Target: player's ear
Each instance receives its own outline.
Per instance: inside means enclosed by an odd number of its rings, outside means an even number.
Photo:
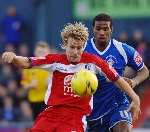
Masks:
[[[63,43],[62,45],[61,43],[61,48],[64,49],[66,49],[66,45]]]
[[[63,42],[61,45],[62,50],[63,49],[66,49],[67,43]]]
[[[111,28],[111,33],[113,33],[113,25]]]
[[[66,49],[67,44],[68,42],[67,43],[68,39],[63,40],[63,43],[61,44],[61,48],[64,49]]]

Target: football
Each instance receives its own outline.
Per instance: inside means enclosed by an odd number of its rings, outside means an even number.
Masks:
[[[97,91],[98,84],[98,80],[95,74],[91,71],[84,69],[83,69],[79,71],[74,74],[71,80],[71,86],[73,90],[74,93],[80,96],[90,96],[95,93],[96,89]]]

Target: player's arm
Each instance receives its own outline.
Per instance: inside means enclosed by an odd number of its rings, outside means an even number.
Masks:
[[[124,77],[119,76],[118,74],[118,77],[116,72],[115,74],[115,70],[112,68],[110,68],[110,66],[105,65],[105,68],[101,70],[105,73],[105,74],[109,80],[113,81],[118,88],[119,88],[127,94],[132,100],[132,102],[129,108],[129,111],[131,111],[132,115],[134,121],[138,119],[138,116],[140,112],[140,101],[139,97],[134,91],[131,87],[123,78]],[[114,76],[113,74],[114,72]]]
[[[136,76],[133,78],[132,79],[135,83],[137,85],[141,83],[147,78],[148,78],[149,74],[149,72],[148,68],[144,65],[144,67],[140,70],[138,71]]]
[[[126,53],[128,61],[127,60],[127,65],[133,69],[134,69],[136,73],[132,76],[131,72],[132,73],[133,73],[130,69],[128,72],[129,67],[128,70],[126,67],[125,71],[125,75],[124,73],[125,78],[124,78],[129,84],[132,88],[133,88],[141,83],[147,78],[148,78],[149,74],[149,72],[146,66],[145,65],[143,60],[139,53],[132,47],[128,45],[124,44],[123,47]],[[128,75],[129,74],[131,75]]]
[[[26,77],[26,79],[22,79],[21,82],[21,86],[25,89],[27,90],[33,88],[37,88],[38,84],[38,81],[34,79],[31,80],[27,79],[29,77]],[[27,69],[26,68],[26,70],[27,70]]]
[[[149,72],[148,68],[144,65],[142,69],[138,71],[137,72],[133,77],[131,74],[132,78],[129,76],[129,72],[133,73],[133,69],[132,71],[128,68],[126,68],[124,76],[126,76],[124,78],[129,84],[132,88],[136,88],[134,87],[138,85],[141,83],[147,78],[148,78],[149,74]]]
[[[119,88],[127,93],[128,95],[132,100],[132,102],[129,108],[129,111],[131,111],[132,115],[134,121],[138,119],[138,116],[140,112],[140,100],[138,96],[133,90],[130,86],[123,78],[124,77],[119,77],[117,81],[115,81],[115,83],[118,87]]]
[[[28,57],[18,56],[14,53],[12,52],[4,52],[2,55],[2,61],[5,63],[13,64],[20,67],[25,68],[29,68],[30,66],[30,59],[29,61]]]
[[[109,80],[114,82],[118,87],[119,88],[123,91],[128,94],[128,95],[132,100],[132,102],[130,106],[130,110],[132,113],[133,120],[136,120],[138,117],[140,110],[140,100],[138,96],[130,86],[123,78],[124,77],[119,76],[117,72],[116,72],[114,68],[113,68],[103,60],[102,59],[98,59],[97,57],[97,63],[99,68],[101,68],[101,70],[106,76]]]

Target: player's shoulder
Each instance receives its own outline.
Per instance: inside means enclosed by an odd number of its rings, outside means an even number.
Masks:
[[[56,58],[61,56],[61,54],[55,53],[50,54],[52,53],[46,55],[47,58],[53,57],[57,57]]]
[[[97,55],[84,51],[83,55],[84,57],[88,57],[92,58],[97,56]]]
[[[55,53],[57,54],[52,54],[49,56],[50,58],[48,59],[51,60],[52,63],[57,63],[64,64],[68,64],[69,63],[67,57],[68,56],[64,53]],[[50,56],[51,56],[53,57],[51,58]]]
[[[66,55],[64,54],[56,53],[52,53],[54,54],[48,54],[46,55],[46,59],[50,59],[58,62],[59,61],[65,60],[66,59]]]
[[[89,53],[85,51],[82,56],[83,58],[90,61],[95,61],[103,59],[102,58],[92,53]]]
[[[134,51],[135,49],[133,47],[126,43],[119,41],[115,39],[113,39],[113,43],[115,46],[115,47],[120,49],[123,48],[126,52],[130,51]]]

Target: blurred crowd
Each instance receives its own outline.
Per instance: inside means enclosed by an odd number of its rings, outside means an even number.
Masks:
[[[143,58],[145,63],[147,66],[148,67],[150,68],[150,64],[149,60],[150,54],[148,53],[150,50],[150,40],[146,40],[144,37],[143,32],[141,30],[135,29],[132,34],[133,35],[129,37],[128,33],[124,31],[120,33],[119,37],[118,39],[122,42],[124,42],[130,45],[136,49],[140,54],[142,58]]]
[[[21,73],[22,71],[14,66],[3,64],[0,60],[1,65],[0,66],[0,74],[1,72],[0,81],[0,120],[1,122],[22,121],[32,121],[32,112],[29,103],[26,98],[26,92],[25,90],[21,88],[20,83],[21,77]],[[18,14],[15,6],[10,6],[6,11],[5,15],[0,23],[0,51],[1,53],[5,51],[12,51],[18,54],[23,56],[27,56],[31,55],[31,52],[29,46],[25,40],[23,36],[30,37],[30,36],[26,31],[26,25],[24,22],[23,18]]]
[[[29,102],[27,98],[27,93],[28,91],[22,87],[21,83],[22,75],[22,70],[17,68],[14,66],[6,64],[2,64],[1,59],[0,61],[1,65],[0,66],[0,116],[0,122],[26,122],[33,121],[33,113]],[[26,38],[31,38],[31,29],[29,30],[27,26],[25,25],[27,25],[23,19],[17,12],[15,6],[11,6],[7,8],[6,15],[5,15],[0,23],[0,51],[1,53],[5,51],[12,51],[22,56],[33,56],[33,47],[29,41],[26,41]],[[142,30],[134,29],[133,33],[130,37],[126,31],[120,33],[119,37],[115,39],[117,39],[130,45],[137,49],[137,50],[143,58],[145,63],[150,70],[150,60],[149,62],[150,54],[149,55],[150,47],[150,41],[145,39]],[[146,88],[150,87],[150,83],[149,82],[150,80],[147,80],[144,84],[140,85],[140,86],[137,91],[140,95],[141,96],[143,96]],[[146,121],[149,121],[149,125],[150,123],[150,112],[146,112],[148,113]]]

